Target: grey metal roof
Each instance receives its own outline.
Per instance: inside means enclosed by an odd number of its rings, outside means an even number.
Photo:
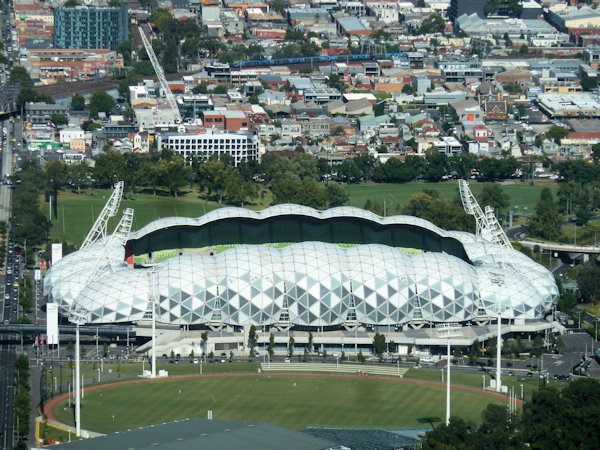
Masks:
[[[325,439],[294,431],[270,424],[192,418],[188,419],[115,433],[104,436],[76,441],[48,447],[57,449],[104,450],[109,449],[152,450],[158,448],[173,450],[206,449],[217,450],[229,450],[234,449],[255,450],[315,450],[335,448],[339,446]]]

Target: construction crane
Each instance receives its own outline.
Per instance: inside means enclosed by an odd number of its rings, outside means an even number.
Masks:
[[[505,247],[512,248],[511,244],[495,216],[493,208],[489,206],[485,206],[485,212],[483,211],[471,191],[466,180],[460,178],[459,183],[459,190],[462,203],[466,213],[475,217],[476,223],[476,235],[493,243],[499,244]]]
[[[151,44],[145,34],[141,27],[138,27],[139,32],[145,49],[148,56],[149,57],[155,72],[158,78],[160,86],[165,95],[167,101],[169,105],[174,111],[176,123],[180,124],[183,121],[175,98],[168,85],[165,75],[161,66],[159,63]]]
[[[122,198],[124,183],[120,181],[115,184],[114,190],[106,204],[87,235],[80,248],[83,249],[92,245],[100,238],[106,238],[106,230],[109,219],[115,216],[118,210]]]

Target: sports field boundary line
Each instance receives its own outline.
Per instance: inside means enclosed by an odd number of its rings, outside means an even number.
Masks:
[[[114,387],[124,386],[133,384],[163,382],[174,382],[178,380],[187,379],[249,377],[257,377],[261,378],[274,377],[323,378],[356,379],[362,379],[393,382],[400,383],[405,383],[444,388],[448,385],[442,383],[410,379],[404,379],[374,376],[365,376],[334,374],[320,374],[298,373],[293,372],[285,373],[276,372],[278,373],[248,373],[224,374],[187,375],[135,380],[104,384],[86,388],[87,392]],[[456,385],[451,385],[451,389],[458,390],[480,394],[508,401],[508,397],[500,393],[492,392],[476,388]],[[60,423],[52,414],[52,410],[57,403],[69,397],[69,392],[55,398],[49,402],[44,407],[44,413],[48,419]],[[523,406],[523,401],[517,399],[516,402],[519,406]]]

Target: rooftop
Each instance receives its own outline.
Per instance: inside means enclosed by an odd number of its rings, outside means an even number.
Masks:
[[[333,442],[270,424],[216,420],[210,420],[194,418],[115,433],[91,439],[86,439],[49,447],[61,449],[102,450],[109,448],[128,448],[137,450],[163,448],[173,450],[181,450],[193,448],[221,449],[226,450],[237,448],[242,448],[246,450],[279,450],[287,449],[310,450],[327,449],[336,446]]]

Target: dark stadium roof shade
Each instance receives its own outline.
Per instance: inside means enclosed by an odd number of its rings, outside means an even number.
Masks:
[[[203,449],[222,450],[242,449],[247,450],[306,450],[339,449],[339,445],[327,440],[267,423],[258,423],[191,418],[178,421],[109,434],[91,439],[85,439],[46,447],[56,449],[99,450],[114,449],[147,450],[159,448],[173,450]]]

